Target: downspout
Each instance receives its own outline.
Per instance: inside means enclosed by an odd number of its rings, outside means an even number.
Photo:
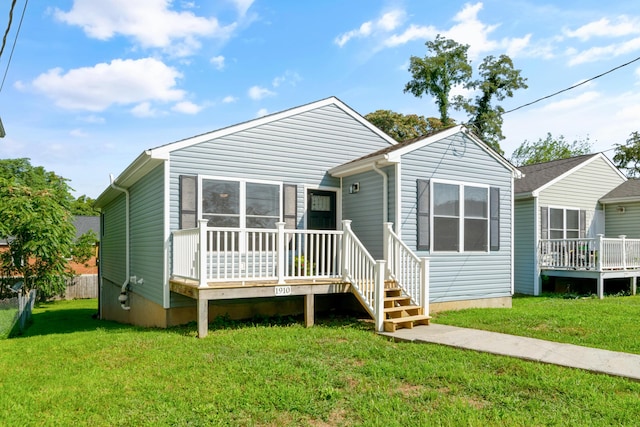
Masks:
[[[126,305],[129,298],[127,293],[127,289],[129,284],[130,270],[130,265],[129,252],[130,248],[129,235],[129,207],[130,197],[129,192],[127,189],[117,186],[114,182],[114,178],[112,174],[110,174],[110,187],[125,194],[125,271],[126,277],[124,282],[121,287],[121,291],[118,300],[123,310],[130,310],[130,306]]]
[[[387,223],[388,221],[388,176],[385,172],[378,168],[374,162],[373,166],[373,170],[379,174],[383,177],[383,223]]]

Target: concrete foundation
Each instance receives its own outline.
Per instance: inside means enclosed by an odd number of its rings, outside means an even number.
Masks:
[[[430,303],[429,308],[430,313],[435,313],[443,311],[467,309],[470,308],[512,308],[512,297],[507,297],[489,298],[481,299],[467,300],[443,302],[435,302]]]

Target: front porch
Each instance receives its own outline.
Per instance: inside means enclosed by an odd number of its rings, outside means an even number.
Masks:
[[[210,228],[204,219],[196,229],[179,230],[172,232],[172,273],[170,281],[170,290],[197,300],[198,336],[207,336],[209,300],[214,300],[292,296],[304,296],[305,325],[313,326],[314,296],[322,294],[353,293],[375,321],[377,330],[393,329],[399,324],[409,328],[415,323],[428,322],[428,259],[416,257],[392,230],[392,223],[384,224],[384,260],[374,260],[351,230],[350,221],[343,221],[343,231],[285,229],[285,223],[278,223],[276,229],[246,229]],[[396,289],[405,299],[386,297],[388,289]]]
[[[604,280],[618,278],[629,278],[631,293],[635,295],[637,288],[637,279],[640,275],[640,239],[627,239],[624,235],[617,238],[606,238],[599,234],[597,238],[575,239],[541,239],[538,246],[538,267],[540,274],[557,277],[595,278],[598,298],[604,298]]]

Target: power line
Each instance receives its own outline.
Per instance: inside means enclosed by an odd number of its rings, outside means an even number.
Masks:
[[[628,62],[613,68],[605,72],[574,85],[551,94],[537,99],[531,102],[522,105],[507,111],[503,112],[502,115],[512,112],[531,105],[546,99],[550,98],[567,91],[571,90],[589,82],[606,75],[621,68],[625,67],[635,62],[640,60],[640,57],[638,57]]]
[[[5,82],[13,55],[17,41],[20,30],[22,25],[26,10],[28,2],[28,0],[25,0],[25,4],[23,9],[12,47],[11,51],[0,86],[0,92],[1,92]],[[2,48],[0,51],[0,57],[4,48],[7,34],[9,30],[11,24],[13,9],[17,0],[14,0],[12,4],[10,15],[9,24],[6,32],[4,38]]]

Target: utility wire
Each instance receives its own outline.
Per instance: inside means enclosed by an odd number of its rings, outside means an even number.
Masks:
[[[531,102],[522,105],[507,111],[503,112],[502,115],[512,112],[531,105],[546,99],[550,98],[567,91],[571,90],[589,82],[606,75],[621,68],[625,67],[635,62],[640,60],[640,57],[638,57],[628,62],[613,68],[605,72],[581,82],[570,87],[561,90],[551,94],[537,99]]]
[[[11,51],[0,86],[0,92],[1,92],[5,82],[13,55],[17,41],[20,30],[22,25],[26,10],[28,2],[28,0],[25,0],[25,4],[23,9],[14,41],[12,47]],[[11,9],[10,14],[9,24],[3,40],[2,48],[0,50],[0,58],[5,46],[6,38],[10,28],[12,19],[13,10],[17,0],[13,0]]]

